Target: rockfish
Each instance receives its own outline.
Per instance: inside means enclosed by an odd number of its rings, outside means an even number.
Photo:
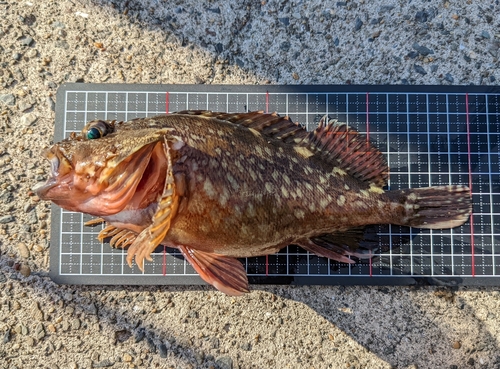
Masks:
[[[128,247],[127,262],[131,265],[134,260],[142,271],[144,259],[151,260],[150,255],[159,244],[178,249],[204,280],[226,294],[239,295],[248,291],[248,280],[243,266],[237,258],[261,256],[275,253],[289,244],[295,244],[314,254],[346,263],[355,263],[354,259],[363,255],[359,245],[363,238],[363,227],[376,224],[390,224],[431,229],[454,228],[466,222],[471,211],[471,198],[469,187],[457,185],[388,191],[383,190],[388,178],[388,167],[380,151],[358,132],[345,124],[323,117],[314,131],[309,132],[286,117],[259,112],[239,113],[221,113],[206,111],[184,111],[176,113],[124,122],[93,120],[82,131],[52,146],[45,154],[51,163],[51,174],[46,184],[35,189],[39,197],[51,201],[65,209],[90,214],[107,223],[99,235],[100,240],[110,237],[112,247]]]

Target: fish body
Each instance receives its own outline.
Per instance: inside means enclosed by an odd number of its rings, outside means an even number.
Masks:
[[[309,133],[286,117],[258,112],[234,114],[203,111],[186,111],[157,117],[138,119],[129,122],[91,121],[81,133],[56,144],[48,151],[47,156],[52,163],[52,175],[44,186],[37,189],[38,195],[69,210],[84,212],[102,218],[108,226],[99,234],[101,239],[112,237],[110,243],[117,247],[129,247],[127,260],[130,264],[134,258],[140,268],[159,243],[179,249],[204,280],[227,294],[237,295],[247,291],[248,285],[244,269],[237,258],[273,254],[289,244],[296,244],[313,253],[340,261],[352,263],[352,256],[360,256],[359,243],[362,239],[362,227],[374,224],[395,224],[427,228],[450,228],[464,224],[471,210],[470,193],[466,186],[447,186],[391,191],[384,191],[388,176],[388,168],[380,152],[360,134],[346,125],[323,118],[315,131]]]

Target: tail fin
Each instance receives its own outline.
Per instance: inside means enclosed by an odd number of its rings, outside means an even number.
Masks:
[[[403,196],[404,210],[404,216],[393,223],[399,225],[431,229],[442,229],[458,227],[467,221],[472,210],[472,205],[470,193],[470,189],[466,186],[451,185],[453,186],[440,186],[394,191],[394,195],[398,196]]]

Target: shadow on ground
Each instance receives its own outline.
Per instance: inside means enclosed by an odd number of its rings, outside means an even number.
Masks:
[[[22,288],[43,311],[50,310],[50,306],[57,306],[64,311],[63,320],[80,318],[81,329],[66,329],[60,320],[52,319],[43,324],[53,324],[65,340],[64,350],[68,355],[76,357],[83,352],[89,353],[99,347],[83,338],[88,334],[101,334],[111,347],[109,353],[120,350],[120,345],[129,345],[135,341],[133,356],[142,356],[144,364],[159,365],[167,358],[196,367],[224,366],[226,361],[232,361],[235,367],[243,368],[262,365],[272,365],[289,360],[292,367],[306,365],[317,368],[348,364],[352,367],[393,367],[404,368],[414,364],[419,367],[445,367],[455,365],[460,368],[466,363],[500,364],[500,357],[488,357],[488,353],[494,352],[499,344],[494,334],[497,312],[475,311],[462,296],[466,291],[480,299],[482,294],[493,293],[494,288],[379,287],[355,286],[252,286],[252,293],[239,298],[231,298],[204,286],[165,287],[161,286],[130,287],[104,286],[57,286],[41,273],[25,278],[15,271],[15,261],[3,255],[3,272],[12,280],[3,284],[2,293],[6,296]],[[46,335],[35,342],[36,352],[43,352],[53,358],[61,354],[60,350],[55,352],[50,330],[46,329]],[[104,351],[91,363],[96,367],[109,365],[115,359]],[[24,338],[11,327],[9,341]],[[4,357],[11,360],[17,357],[0,350]],[[30,333],[35,331],[36,321],[28,326]],[[329,363],[332,354],[337,355],[336,362]],[[71,346],[75,339],[80,340],[78,346]]]

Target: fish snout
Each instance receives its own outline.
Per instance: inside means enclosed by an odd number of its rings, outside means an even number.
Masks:
[[[45,183],[39,183],[35,185],[32,189],[40,198],[46,200],[50,199],[49,191],[60,183],[61,177],[67,174],[72,170],[72,166],[70,162],[59,147],[58,145],[55,145],[50,148],[45,150],[43,154],[50,163],[50,173],[48,178]]]

